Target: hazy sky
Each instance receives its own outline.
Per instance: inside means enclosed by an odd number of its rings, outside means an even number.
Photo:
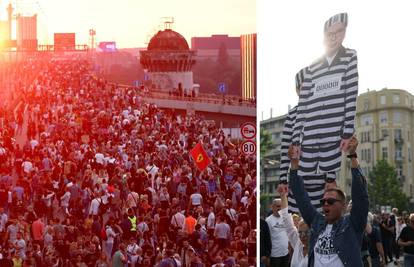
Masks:
[[[385,87],[392,88],[405,89],[414,94],[414,22],[412,1],[325,1],[319,0],[305,1],[288,1],[258,0],[258,11],[258,112],[260,119],[263,110],[265,119],[270,118],[270,108],[273,108],[273,116],[285,114],[288,110],[288,105],[295,106],[298,99],[295,92],[294,77],[298,71],[309,64],[323,53],[323,24],[332,15],[342,12],[347,12],[349,20],[344,46],[355,49],[358,55],[359,83],[359,93],[367,92],[367,88],[379,90]]]
[[[181,33],[189,43],[192,36],[209,36],[213,34],[228,34],[232,36],[238,36],[242,34],[256,32],[256,0],[211,0],[207,1],[197,0],[120,0],[116,1],[112,0],[13,0],[12,3],[17,4],[17,9],[28,14],[38,13],[38,38],[40,44],[53,43],[53,32],[76,32],[76,39],[78,44],[89,44],[89,28],[96,28],[96,41],[117,41],[117,47],[144,47],[149,38],[163,25],[163,17],[174,17],[175,21],[173,29]],[[5,0],[1,1],[0,18],[5,19],[6,15],[5,7],[9,1]]]

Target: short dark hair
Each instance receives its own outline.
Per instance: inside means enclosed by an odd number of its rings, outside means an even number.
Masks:
[[[326,190],[325,189],[325,193],[330,192],[336,192],[339,198],[340,201],[341,199],[341,202],[345,203],[346,197],[344,192],[339,188],[331,188]]]

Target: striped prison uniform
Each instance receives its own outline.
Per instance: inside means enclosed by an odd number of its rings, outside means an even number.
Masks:
[[[358,92],[358,82],[357,59],[356,51],[342,47],[339,50],[330,65],[324,56],[311,65],[306,71],[302,88],[300,92],[297,114],[293,137],[293,143],[300,145],[301,151],[298,174],[303,177],[310,174],[325,173],[340,170],[342,152],[340,148],[341,139],[349,139],[354,134],[354,120],[356,108],[356,100]]]
[[[281,140],[281,149],[280,170],[279,183],[287,183],[290,164],[290,160],[288,156],[288,151],[289,147],[292,143],[293,129],[295,124],[297,112],[297,106],[296,106],[290,110],[285,120]],[[326,174],[308,175],[303,177],[305,189],[308,193],[311,200],[312,205],[319,211],[323,208],[320,202],[323,197],[325,189],[325,178],[335,179],[336,177],[335,172],[330,172]],[[288,201],[289,211],[295,213],[300,213],[296,203],[295,199],[290,190],[289,189]]]

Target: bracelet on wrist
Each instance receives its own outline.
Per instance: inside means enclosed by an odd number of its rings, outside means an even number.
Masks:
[[[353,158],[357,158],[357,154],[356,153],[352,153],[352,154],[347,155],[347,158],[351,158],[349,159]]]

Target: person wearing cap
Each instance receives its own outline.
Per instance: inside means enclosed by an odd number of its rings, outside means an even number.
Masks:
[[[284,124],[281,140],[281,160],[279,182],[278,189],[287,192],[288,190],[288,173],[290,164],[290,160],[288,157],[288,150],[290,145],[292,144],[293,132],[295,125],[297,114],[297,110],[298,106],[296,106],[289,111]],[[320,212],[322,207],[319,201],[322,199],[325,187],[329,188],[337,186],[335,180],[336,176],[335,172],[330,172],[326,174],[322,174],[308,175],[304,177],[305,186],[306,192],[312,192],[312,203]],[[299,97],[305,74],[307,67],[300,70],[295,76],[296,93]],[[288,199],[289,211],[295,213],[299,213],[297,205],[291,191],[289,191]]]
[[[298,175],[302,177],[311,174],[322,174],[340,170],[342,151],[345,151],[354,132],[354,121],[356,109],[356,99],[358,92],[357,54],[355,50],[346,48],[342,45],[348,23],[348,16],[345,12],[333,16],[324,24],[324,36],[325,54],[309,66],[304,76],[302,88],[300,92],[296,121],[294,128],[293,141],[296,147],[296,151],[293,156],[300,159]]]

